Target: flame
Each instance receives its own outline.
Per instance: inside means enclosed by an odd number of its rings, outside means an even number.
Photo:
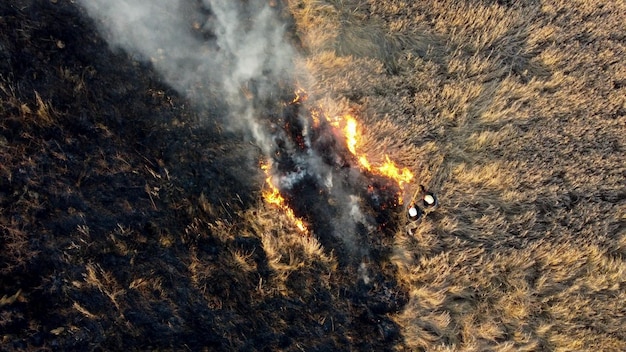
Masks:
[[[308,96],[306,90],[299,88],[294,92],[295,96],[291,102],[288,104],[298,104],[303,102],[307,100],[308,98]]]
[[[293,211],[286,203],[285,199],[280,193],[279,189],[274,185],[272,181],[272,177],[269,173],[270,171],[270,167],[269,163],[267,164],[261,164],[261,169],[265,172],[266,176],[265,180],[268,188],[262,191],[263,198],[267,204],[273,205],[279,208],[284,211],[288,218],[292,220],[294,224],[300,232],[307,233],[308,229],[304,221],[296,216]]]
[[[414,174],[407,168],[400,168],[392,161],[388,155],[385,155],[385,161],[380,165],[373,165],[369,160],[366,155],[361,155],[358,150],[359,145],[362,141],[358,124],[357,119],[350,114],[339,116],[330,117],[322,106],[310,107],[310,114],[313,128],[319,128],[322,122],[327,123],[335,128],[342,134],[345,139],[346,147],[358,162],[361,169],[378,174],[392,180],[402,189],[404,185],[412,181]],[[266,176],[265,182],[267,186],[262,192],[262,197],[266,203],[277,207],[283,211],[301,233],[308,233],[309,229],[304,221],[296,216],[293,210],[287,203],[285,199],[272,181],[271,168],[271,160],[260,165]],[[307,101],[308,95],[304,89],[299,89],[294,92],[295,96],[289,104],[300,104]],[[402,190],[397,193],[398,205],[403,203]],[[303,140],[298,142],[303,150],[305,147]]]
[[[316,109],[312,109],[311,112],[311,116],[313,123],[313,128],[319,128],[320,124],[320,111]]]
[[[356,156],[361,167],[371,172],[376,172],[379,174],[392,179],[402,188],[402,186],[410,182],[414,176],[412,172],[407,168],[400,169],[389,157],[388,155],[385,155],[385,162],[381,165],[373,168],[372,165],[365,155],[359,155],[357,152],[357,146],[362,138],[359,134],[357,121],[352,115],[348,114],[342,117],[344,127],[343,132],[348,150],[355,156]],[[337,120],[330,124],[337,127],[342,124]]]
[[[349,151],[354,155],[356,155],[356,148],[358,135],[357,132],[357,122],[355,118],[350,115],[345,115],[345,122],[346,120],[344,131],[346,139],[347,146]]]
[[[389,156],[385,156],[386,161],[383,165],[378,167],[377,170],[383,175],[393,179],[397,182],[400,187],[401,187],[406,183],[410,182],[413,178],[413,173],[407,168],[400,169],[396,166],[394,162],[390,160]]]
[[[368,169],[366,170],[371,171],[371,165],[365,156],[360,156],[359,158],[359,162],[363,168]]]

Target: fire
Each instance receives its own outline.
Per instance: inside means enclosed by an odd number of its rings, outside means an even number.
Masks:
[[[356,148],[358,135],[357,134],[357,121],[350,114],[345,116],[346,125],[344,129],[346,140],[347,146],[350,152],[354,155],[356,155]]]
[[[400,169],[391,161],[387,155],[385,156],[386,160],[385,163],[377,168],[379,172],[383,175],[393,179],[397,182],[400,187],[401,187],[406,183],[410,182],[413,178],[413,173],[407,168]]]
[[[331,115],[321,105],[309,106],[307,111],[299,110],[308,99],[306,91],[299,88],[294,94],[294,98],[284,104],[294,106],[286,110],[286,114],[278,117],[277,122],[282,121],[284,134],[280,138],[287,138],[294,150],[287,149],[277,143],[276,156],[283,156],[287,159],[276,159],[278,168],[287,169],[296,167],[292,156],[297,159],[307,153],[319,152],[327,159],[322,159],[331,166],[344,166],[346,162],[350,162],[346,156],[346,148],[353,156],[352,162],[366,174],[370,180],[372,197],[380,197],[378,192],[382,190],[383,198],[379,206],[382,210],[389,204],[398,205],[402,204],[403,187],[413,179],[414,175],[408,168],[399,168],[387,154],[382,161],[378,158],[373,162],[358,149],[362,146],[363,138],[356,118],[352,114],[338,115]],[[308,225],[300,218],[296,216],[285,196],[275,184],[276,180],[272,174],[272,163],[275,159],[270,158],[267,162],[260,165],[266,176],[265,181],[267,185],[262,192],[262,196],[265,202],[282,210],[301,233],[309,233]],[[398,193],[389,198],[389,190]],[[382,181],[373,175],[383,176],[386,180]],[[345,143],[343,148],[335,142]]]
[[[291,219],[300,232],[307,233],[308,229],[303,220],[299,218],[295,215],[293,211],[286,203],[285,199],[280,193],[279,189],[274,185],[272,181],[272,177],[269,173],[269,164],[262,164],[261,169],[265,172],[266,176],[266,183],[268,187],[267,189],[263,190],[262,195],[266,203],[276,206],[285,212],[288,218]]]
[[[320,124],[320,111],[316,109],[312,109],[311,112],[311,116],[313,123],[313,127],[315,128],[319,128]]]
[[[291,104],[295,104],[300,103],[307,100],[308,98],[308,96],[305,90],[301,88],[300,88],[295,91],[295,95],[294,99],[289,103]]]
[[[412,180],[414,176],[412,172],[407,168],[400,168],[396,166],[394,162],[390,159],[388,155],[385,155],[385,161],[381,166],[373,167],[365,155],[358,155],[357,150],[357,146],[360,139],[361,139],[358,133],[358,127],[357,120],[351,115],[348,114],[343,116],[344,126],[343,131],[346,141],[346,146],[351,153],[358,158],[359,163],[361,167],[371,172],[376,172],[386,177],[393,179],[401,187]],[[337,127],[340,123],[332,124]]]
[[[371,171],[371,165],[365,156],[360,156],[359,158],[359,162],[361,165],[363,167],[369,171]]]

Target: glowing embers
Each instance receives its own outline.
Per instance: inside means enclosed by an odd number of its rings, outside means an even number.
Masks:
[[[297,217],[294,212],[287,204],[284,198],[280,193],[279,189],[276,187],[272,181],[272,177],[270,173],[271,165],[268,163],[262,163],[261,168],[264,172],[266,176],[265,180],[266,182],[267,188],[263,190],[262,195],[265,202],[272,205],[276,206],[285,212],[287,216],[301,233],[308,233],[308,229],[303,220]]]

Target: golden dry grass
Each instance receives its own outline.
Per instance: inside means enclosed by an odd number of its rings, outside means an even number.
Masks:
[[[626,74],[624,33],[626,3],[610,1],[511,1],[509,5],[486,1],[300,1],[288,1],[308,54],[305,61],[315,83],[312,90],[357,111],[368,141],[359,147],[371,155],[390,153],[396,161],[416,172],[416,183],[425,183],[438,192],[443,206],[438,213],[428,217],[413,238],[398,230],[393,259],[398,268],[397,278],[410,289],[410,302],[394,319],[402,327],[403,343],[396,349],[481,351],[488,350],[595,350],[618,351],[626,349],[626,271],[625,194]]]

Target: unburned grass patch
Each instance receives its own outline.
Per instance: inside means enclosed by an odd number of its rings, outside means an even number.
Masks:
[[[601,18],[618,18],[622,5],[612,3],[575,5],[561,1],[539,3],[466,1],[450,3],[388,1],[344,6],[367,17],[362,28],[377,23],[386,37],[415,35],[416,41],[405,41],[395,56],[398,70],[388,71],[370,68],[385,67],[384,58],[354,53],[351,61],[341,57],[338,48],[325,47],[323,53],[312,50],[308,60],[320,91],[325,87],[359,114],[366,141],[361,148],[374,155],[386,154],[415,171],[417,183],[423,183],[437,191],[443,207],[424,218],[412,236],[400,227],[396,234],[392,262],[398,267],[397,278],[408,288],[410,299],[403,312],[393,317],[402,326],[404,347],[417,350],[551,350],[624,349],[624,337],[616,330],[621,324],[624,289],[623,222],[623,165],[616,158],[624,154],[624,145],[615,138],[624,132],[624,99],[620,96],[623,64],[615,57],[624,50],[618,31]],[[420,46],[423,38],[429,38],[427,50]],[[370,42],[377,42],[378,32],[373,32]],[[362,38],[353,38],[356,47]]]

